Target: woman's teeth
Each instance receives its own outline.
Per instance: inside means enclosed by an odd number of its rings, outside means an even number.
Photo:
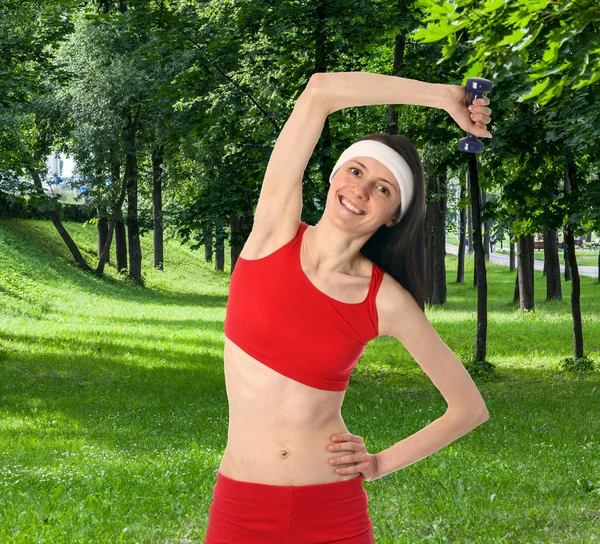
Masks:
[[[358,215],[364,215],[364,212],[361,211],[353,206],[348,202],[346,200],[342,195],[340,200],[343,206]]]

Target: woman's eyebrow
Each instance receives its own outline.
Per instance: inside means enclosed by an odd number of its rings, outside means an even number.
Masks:
[[[384,178],[380,177],[376,179],[378,179],[388,184],[394,190],[396,190],[396,187],[391,182]],[[353,162],[355,162],[360,165],[360,166],[366,170],[368,170],[368,167],[365,165],[356,160],[353,160]]]

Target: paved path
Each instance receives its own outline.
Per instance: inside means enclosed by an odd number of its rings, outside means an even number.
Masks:
[[[499,253],[490,253],[490,261],[495,264],[502,264],[509,267],[509,260],[511,256]],[[598,278],[598,267],[594,266],[579,266],[578,268],[580,276],[583,275]],[[458,255],[458,245],[446,244],[446,253],[450,254]],[[534,264],[535,270],[543,271],[543,261],[535,259]],[[563,275],[564,273],[564,264],[560,264],[560,270]]]

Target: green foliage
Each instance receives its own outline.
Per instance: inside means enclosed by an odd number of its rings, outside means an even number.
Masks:
[[[572,357],[567,357],[560,362],[558,366],[560,369],[568,372],[572,372],[591,371],[595,369],[595,364],[593,360],[588,357],[582,357],[578,358]]]
[[[472,359],[464,364],[465,367],[473,379],[477,378],[480,379],[488,379],[493,378],[496,374],[496,365],[488,361],[484,361]]]
[[[0,217],[7,218],[32,219],[46,219],[45,214],[48,209],[55,209],[56,205],[55,200],[51,199],[44,199],[44,204],[40,203],[33,203],[28,199],[8,193],[4,193],[0,190]],[[85,204],[69,204],[64,202],[60,204],[60,217],[66,221],[86,222],[91,220],[96,212],[93,207]],[[51,207],[47,208],[46,202],[50,203]]]
[[[67,0],[57,0],[50,2],[39,0],[4,0],[0,5],[0,111],[6,110],[15,104],[27,102],[52,79],[60,79],[60,74],[53,62],[52,50],[70,28],[68,13],[75,2]]]
[[[466,0],[439,3],[435,0],[421,0],[418,5],[429,14],[422,20],[429,25],[418,29],[412,34],[413,38],[424,43],[444,40],[444,55],[439,62],[449,59],[463,37],[469,45],[469,51],[464,53],[461,59],[461,66],[470,67],[464,77],[484,76],[493,72],[493,80],[502,80],[518,74],[527,65],[528,76],[527,82],[536,82],[517,99],[521,101],[536,98],[540,106],[561,95],[564,88],[575,90],[600,81],[600,36],[598,24],[600,17],[600,8],[595,0],[562,0],[558,1],[544,0],[521,2]],[[529,55],[533,45],[542,45],[543,51],[541,57]]]
[[[54,137],[50,136],[55,127],[48,127],[48,121],[54,117],[43,98],[64,80],[64,73],[54,61],[53,53],[58,44],[71,29],[69,14],[76,2],[69,0],[58,0],[51,2],[39,0],[4,0],[0,5],[0,189],[15,190],[20,176],[30,176],[31,170],[42,171],[45,157]]]

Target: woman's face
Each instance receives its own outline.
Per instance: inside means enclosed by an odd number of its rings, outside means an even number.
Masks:
[[[399,212],[401,198],[399,186],[390,170],[380,162],[370,157],[357,157],[344,163],[335,174],[331,182],[328,198],[329,213],[345,223],[353,223],[363,222],[371,227],[374,232],[384,224],[390,227],[394,225]],[[360,215],[348,209],[342,204],[342,200],[354,208],[360,210]]]

